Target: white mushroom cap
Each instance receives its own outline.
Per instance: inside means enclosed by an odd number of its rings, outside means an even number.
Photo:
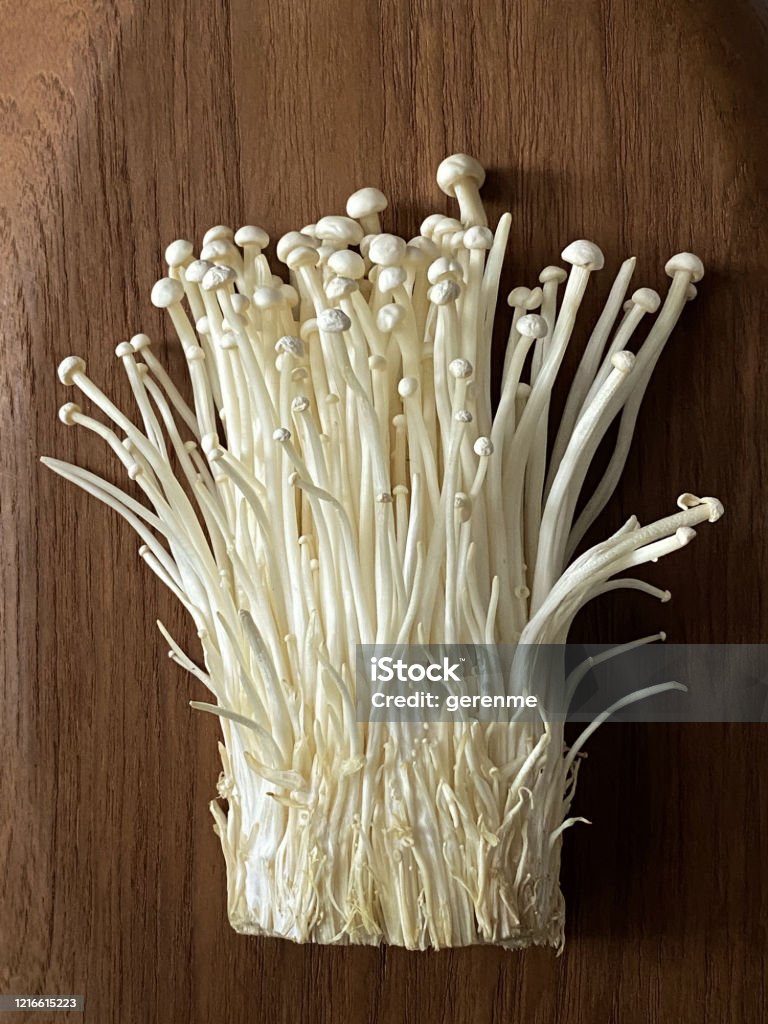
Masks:
[[[615,353],[611,358],[611,363],[614,368],[627,374],[632,368],[636,359],[635,354],[627,350],[623,350]]]
[[[398,384],[398,393],[403,398],[412,397],[418,390],[418,380],[414,377],[405,377],[400,380]]]
[[[199,284],[207,272],[211,268],[211,264],[207,261],[201,259],[192,262],[186,269],[185,275],[187,280],[192,283]]]
[[[133,347],[129,341],[124,341],[117,345],[115,351],[116,357],[120,359],[130,356],[131,358],[135,354]]]
[[[516,328],[520,335],[529,338],[540,338],[545,337],[548,331],[547,321],[543,317],[536,314],[527,314],[520,317],[517,321]]]
[[[402,306],[393,303],[389,303],[381,307],[378,312],[376,318],[377,327],[383,332],[387,333],[399,326],[405,320],[405,311]]]
[[[510,307],[535,308],[531,300],[538,298],[540,305],[541,297],[541,289],[531,289],[525,286],[518,286],[511,290],[507,298],[507,303]]]
[[[635,291],[631,297],[631,302],[635,305],[650,313],[654,313],[658,310],[661,300],[659,294],[653,289],[643,287]]]
[[[349,318],[341,309],[335,308],[329,308],[318,313],[317,322],[319,329],[327,333],[341,333],[349,330],[351,326],[351,322]]]
[[[371,238],[368,248],[368,256],[372,263],[384,266],[396,266],[402,264],[406,253],[406,243],[403,238],[390,234],[380,234]]]
[[[441,256],[431,263],[428,269],[427,274],[428,279],[431,284],[436,284],[440,281],[450,279],[463,284],[463,269],[460,263],[455,259]]]
[[[458,283],[452,280],[442,280],[430,288],[428,292],[428,299],[434,304],[439,306],[454,302],[458,299],[461,293],[461,288]]]
[[[446,235],[453,235],[463,231],[463,226],[460,221],[454,218],[446,216],[441,216],[438,221],[434,226],[432,230],[433,239],[437,241],[441,240]]]
[[[489,437],[481,436],[476,439],[473,449],[476,454],[481,457],[488,457],[494,453],[494,445]]]
[[[133,336],[130,340],[133,350],[137,353],[147,348],[151,347],[151,339],[145,333],[140,333]]]
[[[276,251],[278,259],[283,263],[287,263],[287,258],[292,251],[299,247],[308,247],[315,248],[316,240],[310,235],[295,231],[291,231],[282,236],[277,243]]]
[[[318,254],[317,250],[308,246],[300,245],[293,248],[286,256],[284,261],[291,270],[298,269],[305,266],[316,266],[318,262]]]
[[[238,336],[233,331],[226,331],[221,334],[218,343],[220,348],[224,350],[232,350],[238,348],[239,344]]]
[[[224,259],[231,259],[238,255],[236,248],[232,242],[224,239],[214,239],[203,247],[200,254],[200,258],[208,261]]]
[[[223,287],[234,281],[236,277],[234,270],[227,266],[221,266],[217,265],[210,268],[203,277],[202,284],[203,291],[211,291]]]
[[[493,233],[488,227],[472,226],[463,232],[463,243],[464,247],[470,250],[490,250],[493,244],[494,238]]]
[[[256,246],[260,249],[264,249],[268,246],[270,239],[268,233],[260,227],[253,225],[246,225],[239,228],[234,236],[234,242],[239,246],[244,247],[248,245],[252,245]]]
[[[444,219],[444,215],[439,213],[434,213],[427,216],[421,224],[420,229],[420,235],[425,238],[431,240],[435,227]]]
[[[591,271],[596,271],[602,269],[604,265],[604,255],[596,244],[587,240],[579,239],[569,244],[561,253],[561,258],[572,265]]]
[[[313,317],[302,321],[299,327],[299,332],[300,336],[304,342],[307,342],[312,336],[317,334],[319,330],[317,319]]]
[[[473,367],[471,363],[465,359],[458,358],[451,361],[448,368],[452,376],[457,379],[467,379],[471,377],[473,373]]]
[[[346,245],[359,245],[364,235],[364,231],[357,221],[345,216],[325,216],[319,220],[315,226],[315,235],[324,241],[328,240]]]
[[[416,248],[420,250],[429,261],[433,261],[440,256],[440,248],[429,238],[419,235],[409,241],[406,249],[411,249]]]
[[[181,302],[184,296],[184,286],[178,281],[171,278],[162,278],[156,282],[151,291],[151,303],[158,308],[167,308],[172,305]]]
[[[268,310],[282,305],[284,300],[280,289],[270,286],[261,286],[254,289],[252,300],[255,307],[261,310]]]
[[[73,356],[68,356],[59,364],[57,372],[60,382],[66,386],[73,386],[75,383],[74,377],[79,373],[85,373],[86,369],[86,363],[81,357]]]
[[[77,403],[69,402],[61,406],[58,413],[59,420],[66,426],[75,426],[75,416],[81,413],[81,408]]]
[[[381,268],[376,280],[376,286],[381,293],[388,293],[403,285],[407,280],[407,273],[403,267],[399,266],[389,266]]]
[[[565,281],[567,277],[567,273],[562,267],[551,265],[544,268],[539,275],[539,283],[544,284],[551,282],[555,282],[559,284]]]
[[[334,273],[342,277],[350,278],[357,281],[365,275],[365,261],[359,254],[348,250],[339,250],[330,255],[327,261],[328,268]]]
[[[331,301],[336,301],[351,294],[359,289],[358,283],[354,279],[341,276],[336,276],[329,279],[324,286],[324,291],[327,298]]]
[[[305,348],[304,343],[300,337],[289,335],[284,335],[275,343],[275,350],[281,352],[286,352],[297,358],[302,358],[305,353]]]
[[[689,493],[684,493],[679,496],[677,500],[677,505],[682,509],[689,509],[704,505],[709,505],[709,522],[714,523],[724,514],[724,508],[721,502],[717,498],[709,497],[700,498],[693,494]]]
[[[284,282],[279,287],[286,305],[291,309],[295,307],[299,304],[300,298],[297,290],[291,285]]]
[[[165,260],[170,269],[183,265],[192,257],[194,249],[193,243],[187,240],[177,239],[169,244],[165,251]]]
[[[683,252],[675,255],[669,259],[665,266],[665,271],[668,276],[672,277],[679,272],[683,272],[689,274],[694,283],[700,281],[704,275],[704,267],[702,261],[695,254],[687,252]]]
[[[251,304],[251,303],[248,297],[239,293],[234,293],[231,297],[230,301],[235,312],[242,315],[247,312]]]
[[[214,241],[222,240],[232,242],[234,233],[230,227],[223,225],[216,225],[207,230],[204,235],[202,241],[202,246],[204,247]]]
[[[457,183],[467,179],[471,180],[479,188],[483,185],[485,178],[485,170],[474,158],[466,154],[459,153],[448,157],[441,162],[437,169],[436,178],[439,188],[450,197],[455,197],[455,187]]]
[[[383,212],[388,207],[388,201],[385,195],[375,187],[364,187],[353,193],[348,199],[346,205],[346,212],[349,217],[357,219]]]
[[[309,399],[306,395],[300,394],[302,395],[297,395],[292,399],[291,406],[292,411],[297,412],[302,412],[307,411],[310,407],[311,403]],[[309,543],[309,537],[299,537],[299,544],[305,543]]]

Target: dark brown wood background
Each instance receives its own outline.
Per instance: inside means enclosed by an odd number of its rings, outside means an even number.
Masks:
[[[241,1022],[523,1024],[750,1024],[768,1019],[768,730],[757,726],[613,726],[594,737],[576,807],[595,824],[568,834],[563,876],[569,915],[566,954],[477,949],[420,955],[397,950],[304,948],[236,936],[226,924],[223,863],[206,807],[218,774],[215,721],[189,711],[194,686],[168,661],[153,622],[160,616],[175,635],[193,641],[184,617],[140,564],[129,528],[38,466],[39,454],[54,454],[113,472],[99,446],[58,424],[55,410],[69,396],[55,379],[56,362],[73,351],[87,357],[91,374],[127,399],[112,351],[139,328],[160,336],[161,320],[147,299],[164,244],[178,235],[196,238],[212,223],[260,222],[274,235],[341,208],[349,190],[379,184],[393,200],[395,227],[413,233],[426,210],[446,207],[433,182],[437,161],[454,150],[472,151],[491,169],[486,194],[495,216],[507,206],[515,213],[508,285],[526,283],[574,237],[595,238],[612,266],[629,252],[638,255],[638,282],[662,288],[665,257],[691,247],[709,268],[650,389],[624,482],[601,528],[633,511],[646,520],[671,509],[680,490],[719,495],[728,516],[648,575],[674,590],[672,604],[625,600],[597,608],[580,627],[596,640],[620,640],[664,628],[676,642],[760,642],[765,637],[767,358],[761,322],[768,247],[764,205],[768,63],[764,11],[744,0],[402,2],[398,0],[237,0],[140,4],[99,0],[2,0],[0,210],[3,673],[0,718],[0,992],[86,993],[89,1024]]]

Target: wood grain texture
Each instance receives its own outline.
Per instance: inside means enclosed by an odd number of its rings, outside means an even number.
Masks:
[[[676,642],[765,641],[767,360],[761,330],[768,249],[765,208],[767,57],[764,10],[743,0],[684,0],[403,2],[399,0],[226,0],[209,4],[83,0],[2,0],[0,187],[2,323],[0,414],[3,695],[0,743],[0,992],[86,992],[88,1024],[160,1022],[438,1024],[756,1024],[767,1019],[768,730],[757,727],[614,726],[594,737],[576,806],[596,824],[568,836],[564,867],[569,939],[563,957],[482,949],[419,955],[396,950],[304,948],[235,936],[226,922],[224,866],[206,807],[217,777],[216,723],[189,712],[190,683],[167,659],[154,619],[191,642],[191,630],[172,600],[141,567],[129,529],[37,465],[44,452],[113,472],[99,446],[57,424],[56,362],[71,351],[86,356],[92,375],[128,399],[113,356],[115,344],[140,329],[161,337],[161,319],[147,300],[165,242],[179,235],[198,238],[210,223],[262,222],[273,235],[339,209],[353,187],[377,183],[392,197],[397,229],[413,232],[426,210],[445,207],[433,181],[438,160],[456,149],[472,152],[491,170],[486,191],[494,216],[507,206],[515,214],[508,285],[528,282],[572,237],[595,237],[613,265],[630,251],[638,255],[638,282],[661,288],[665,257],[688,247],[701,255],[709,271],[651,386],[624,481],[601,525],[603,530],[633,510],[643,519],[665,512],[682,489],[721,496],[728,516],[683,553],[648,573],[675,593],[664,609],[637,599],[603,605],[580,626],[594,641],[622,640],[663,627]]]

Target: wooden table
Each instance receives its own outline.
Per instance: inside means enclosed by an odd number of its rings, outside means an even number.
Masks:
[[[116,372],[115,345],[141,328],[159,337],[164,329],[148,298],[164,244],[178,235],[197,238],[212,223],[262,222],[273,235],[341,208],[349,190],[376,183],[393,199],[395,229],[413,233],[425,211],[448,208],[433,183],[436,163],[455,149],[473,152],[490,170],[486,194],[493,216],[509,207],[515,216],[506,285],[526,283],[574,237],[595,238],[612,264],[635,252],[640,283],[664,288],[663,261],[680,248],[699,252],[709,270],[650,390],[624,481],[601,525],[603,532],[632,510],[645,519],[667,512],[682,489],[719,495],[728,515],[683,553],[647,574],[674,591],[671,605],[623,599],[592,612],[579,629],[596,641],[623,640],[664,628],[675,642],[760,642],[766,634],[766,489],[768,399],[765,331],[766,214],[759,200],[768,160],[766,10],[743,0],[664,0],[599,2],[343,0],[133,4],[119,0],[3,0],[1,203],[2,268],[1,427],[3,648],[0,801],[0,992],[86,992],[90,1024],[257,1022],[459,1024],[751,1024],[767,1020],[768,729],[758,726],[608,726],[593,739],[576,807],[595,824],[568,834],[563,877],[569,915],[566,953],[471,950],[419,955],[398,950],[308,948],[237,937],[225,921],[223,862],[206,807],[218,773],[215,721],[188,710],[194,687],[167,659],[155,619],[190,641],[192,631],[180,611],[140,565],[129,529],[37,465],[45,452],[113,472],[101,447],[56,423],[56,407],[68,397],[54,376],[59,358],[76,351],[124,402],[128,390]]]

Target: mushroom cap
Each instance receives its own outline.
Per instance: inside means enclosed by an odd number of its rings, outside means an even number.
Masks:
[[[402,306],[393,303],[389,303],[382,306],[379,310],[376,317],[376,323],[379,330],[386,333],[389,332],[401,324],[405,318],[405,311]]]
[[[252,298],[254,307],[263,310],[275,308],[283,304],[284,300],[280,288],[269,286],[259,286],[254,290]]]
[[[297,290],[290,284],[284,282],[279,286],[283,297],[284,301],[288,307],[292,309],[299,304],[300,298]]]
[[[627,350],[623,350],[615,353],[611,358],[611,363],[614,368],[627,374],[632,368],[635,362],[635,354]]]
[[[133,357],[135,353],[133,347],[129,341],[125,341],[118,344],[115,350],[115,354],[117,358],[122,359],[129,356]]]
[[[317,322],[319,329],[327,333],[341,333],[349,330],[351,326],[351,322],[349,318],[341,309],[335,308],[329,308],[318,313]]]
[[[197,284],[201,283],[203,278],[212,265],[206,260],[199,259],[192,262],[186,269],[185,275],[188,282]]]
[[[467,379],[471,377],[474,371],[471,363],[467,359],[458,358],[451,361],[448,368],[452,376],[456,379]]]
[[[147,334],[140,333],[133,336],[130,340],[130,342],[133,348],[134,352],[138,353],[144,349],[151,347],[151,340]]]
[[[442,215],[432,229],[432,235],[434,240],[439,241],[446,235],[454,235],[463,231],[463,226],[460,221],[454,218]]]
[[[589,271],[596,271],[602,269],[604,265],[604,255],[596,244],[588,240],[578,239],[569,244],[561,253],[561,258],[571,264]]]
[[[539,275],[539,280],[540,284],[545,284],[553,281],[559,284],[565,281],[567,277],[567,273],[562,267],[551,265],[544,268]]]
[[[238,348],[239,342],[237,335],[231,331],[224,331],[221,335],[218,342],[219,347],[223,350],[232,350]]]
[[[151,303],[158,308],[166,308],[174,304],[181,302],[184,296],[184,289],[182,284],[177,280],[170,278],[161,278],[154,285],[151,292]]]
[[[315,224],[315,233],[317,237],[324,241],[328,240],[346,245],[359,245],[364,235],[364,231],[358,222],[350,217],[342,216],[324,216]]]
[[[308,397],[303,394],[299,394],[292,399],[291,406],[292,411],[297,412],[303,412],[310,408],[311,403]],[[299,539],[299,543],[309,543],[309,538],[305,536],[300,538]]]
[[[417,249],[421,251],[428,260],[433,261],[440,256],[440,249],[431,239],[422,235],[420,235],[411,239],[408,243],[407,249]]]
[[[388,201],[385,195],[378,189],[374,187],[364,187],[354,192],[348,199],[346,205],[346,213],[351,218],[359,219],[383,212],[388,207]]]
[[[686,292],[686,300],[691,301],[697,297],[698,291],[695,285],[691,281],[688,285]]]
[[[405,258],[407,244],[405,240],[398,236],[384,233],[376,235],[371,238],[368,247],[368,257],[371,262],[383,266],[399,266]]]
[[[444,215],[439,213],[434,213],[427,216],[422,222],[420,226],[420,235],[425,238],[431,240],[434,229],[438,223],[439,223],[444,219]]]
[[[387,266],[381,268],[376,280],[376,286],[381,293],[390,293],[407,282],[407,273],[402,266]]]
[[[440,281],[428,290],[428,299],[435,305],[444,305],[457,300],[461,293],[461,288],[458,283],[449,279]]]
[[[651,288],[643,287],[635,291],[631,297],[631,302],[637,306],[650,313],[655,313],[659,308],[661,301],[659,294]]]
[[[181,266],[189,260],[193,254],[194,248],[192,242],[182,239],[177,239],[169,244],[166,248],[165,253],[165,260],[169,268]]]
[[[86,363],[81,357],[73,356],[68,356],[59,364],[57,372],[60,382],[66,386],[73,386],[75,382],[74,378],[77,373],[85,373],[86,369]]]
[[[251,303],[248,297],[239,293],[234,293],[231,297],[231,303],[235,312],[242,315],[249,309]]]
[[[494,445],[490,438],[485,436],[479,436],[476,440],[473,446],[473,449],[476,454],[481,457],[488,457],[494,453]]]
[[[233,229],[225,225],[216,225],[207,230],[204,235],[202,241],[202,246],[204,247],[214,241],[222,240],[232,242],[234,235]]]
[[[202,281],[202,288],[206,291],[211,291],[227,285],[236,279],[236,273],[228,266],[217,265],[211,267],[205,274]]]
[[[337,250],[328,257],[327,265],[332,272],[342,277],[350,278],[357,281],[365,275],[365,261],[359,254],[348,250]]]
[[[224,239],[215,239],[208,243],[201,249],[200,258],[208,261],[224,259],[231,259],[235,256],[239,255],[234,245],[231,241]]]
[[[290,231],[284,235],[278,240],[276,250],[277,257],[281,262],[286,263],[289,255],[293,250],[299,247],[307,247],[316,248],[316,239],[311,235],[295,231]]]
[[[255,245],[260,249],[266,248],[270,240],[268,233],[262,228],[254,225],[246,225],[239,228],[234,236],[234,242],[239,246]]]
[[[672,277],[679,272],[684,272],[690,274],[691,280],[695,283],[701,280],[704,275],[704,266],[700,258],[694,254],[689,252],[681,252],[671,257],[667,262],[665,266],[665,271],[668,276]]]
[[[493,232],[488,227],[478,226],[472,226],[463,231],[463,244],[467,249],[474,250],[490,250],[493,244],[494,238]]]
[[[318,254],[317,249],[304,245],[298,245],[289,251],[284,260],[288,267],[293,270],[306,266],[316,266],[318,261]]]
[[[427,276],[430,283],[435,284],[443,280],[450,279],[463,284],[463,269],[460,263],[456,259],[441,256],[432,262],[427,271]]]
[[[437,184],[442,191],[451,198],[455,197],[455,187],[458,182],[468,179],[475,183],[478,188],[482,187],[485,180],[485,170],[476,159],[466,154],[458,153],[445,158],[438,167],[436,175]]]
[[[411,397],[417,392],[419,387],[418,380],[414,377],[403,377],[398,384],[398,393],[403,398]]]
[[[61,406],[58,412],[58,418],[65,426],[75,426],[75,416],[81,412],[81,408],[77,403],[69,402]]]
[[[354,279],[342,276],[336,276],[329,279],[324,286],[324,291],[327,298],[331,301],[335,301],[351,294],[359,288],[358,283]]]
[[[302,358],[305,353],[305,348],[303,340],[300,337],[292,335],[284,335],[279,338],[275,345],[275,351],[286,352],[297,358]]]
[[[528,308],[527,306],[534,291],[525,286],[517,286],[509,292],[507,299],[507,304],[511,307],[517,307]]]
[[[526,314],[517,319],[516,329],[521,336],[532,338],[540,338],[545,337],[548,331],[547,321],[543,317],[536,314]]]

